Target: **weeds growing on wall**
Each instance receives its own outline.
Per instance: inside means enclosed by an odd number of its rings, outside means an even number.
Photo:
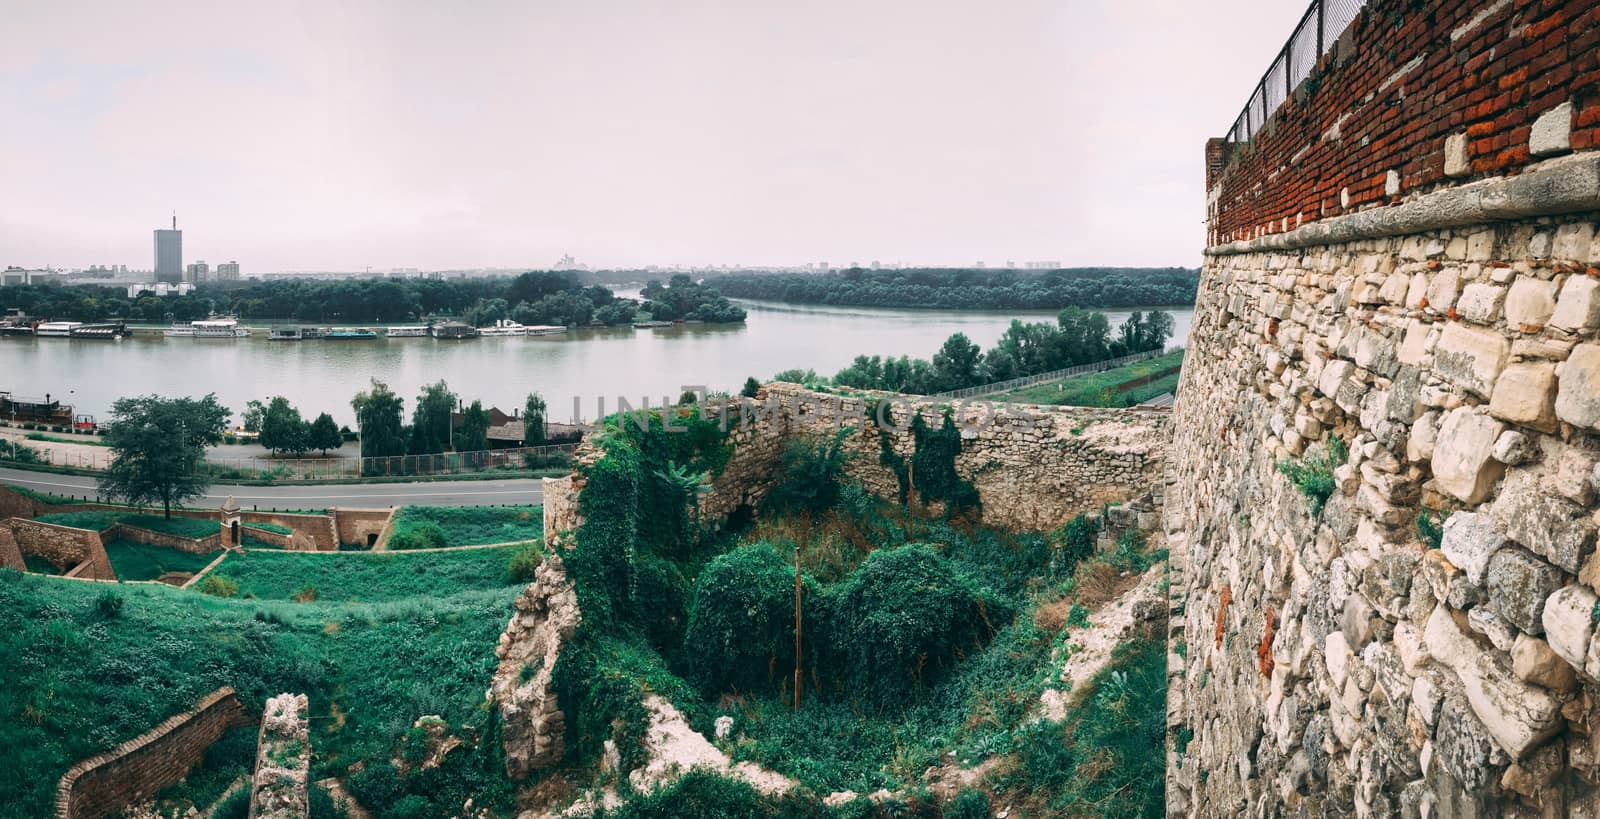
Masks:
[[[910,425],[914,450],[909,461],[894,451],[888,429],[880,429],[880,448],[879,463],[892,471],[897,477],[899,502],[903,505],[911,500],[913,488],[920,503],[943,502],[947,517],[970,513],[975,517],[982,512],[978,491],[971,482],[961,479],[955,468],[955,461],[961,450],[961,430],[956,426],[951,411],[945,410],[939,429],[931,429],[920,413],[913,417]],[[884,420],[892,425],[892,415]]]
[[[1415,527],[1418,538],[1430,549],[1438,549],[1442,546],[1443,530],[1442,518],[1439,513],[1431,509],[1425,508],[1419,511],[1415,521]]]
[[[1344,443],[1336,436],[1330,434],[1321,447],[1301,458],[1284,460],[1278,463],[1278,471],[1287,477],[1299,492],[1308,499],[1313,517],[1318,516],[1336,489],[1334,470],[1347,462],[1349,455]]]

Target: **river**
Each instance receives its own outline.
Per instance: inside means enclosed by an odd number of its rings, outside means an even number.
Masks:
[[[355,341],[269,341],[262,329],[246,340],[200,340],[143,334],[118,341],[0,336],[0,389],[21,396],[51,395],[103,420],[115,398],[137,394],[198,395],[213,392],[237,413],[249,399],[284,395],[309,418],[326,410],[342,424],[353,424],[350,398],[377,377],[407,399],[407,410],[422,386],[444,378],[457,395],[508,411],[521,407],[528,391],[540,391],[549,403],[551,421],[571,420],[574,396],[582,399],[582,417],[593,419],[597,397],[604,395],[608,412],[622,395],[635,405],[646,395],[656,405],[664,395],[675,399],[685,385],[707,385],[713,390],[736,391],[748,375],[764,380],[787,368],[809,368],[830,376],[860,354],[930,357],[950,334],[961,331],[985,349],[995,344],[1013,318],[1029,321],[1053,320],[1054,312],[908,310],[791,305],[740,300],[750,315],[741,325],[690,325],[652,329],[581,329],[560,336],[482,338],[460,341],[408,338]],[[1192,319],[1191,308],[1165,308],[1175,316],[1175,344],[1186,340]],[[1130,312],[1104,310],[1114,329]]]

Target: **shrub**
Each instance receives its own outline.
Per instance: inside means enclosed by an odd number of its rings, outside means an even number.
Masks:
[[[338,803],[334,799],[328,791],[320,785],[314,784],[309,789],[309,806],[308,819],[346,819],[348,812]]]
[[[1309,500],[1313,517],[1318,516],[1337,488],[1334,477],[1334,470],[1348,461],[1348,452],[1341,440],[1330,434],[1320,452],[1310,453],[1304,458],[1286,460],[1278,463],[1278,471],[1288,477],[1291,483]]]
[[[842,690],[881,708],[904,703],[908,695],[942,671],[950,669],[965,652],[978,648],[991,631],[986,622],[985,602],[975,585],[930,547],[923,545],[910,545],[872,552],[863,565],[824,596],[823,650],[833,658],[824,667],[836,670]]]
[[[1443,529],[1442,522],[1435,510],[1424,508],[1419,512],[1415,522],[1416,531],[1420,539],[1431,549],[1439,549],[1442,545]]]
[[[124,602],[121,596],[115,592],[106,590],[96,597],[95,604],[96,612],[103,618],[112,619],[119,617],[123,610]]]
[[[848,431],[842,430],[831,438],[793,438],[786,443],[780,459],[777,482],[766,498],[766,508],[778,512],[818,514],[831,508],[839,498],[840,479],[849,456],[843,449],[843,441]]]
[[[1057,548],[1056,571],[1061,574],[1071,575],[1078,562],[1093,555],[1098,527],[1085,514],[1080,514],[1065,524],[1052,535],[1052,540]]]
[[[398,770],[394,765],[384,761],[371,761],[361,770],[351,775],[348,781],[350,794],[358,804],[379,815],[384,815],[403,797],[405,789]]]
[[[251,790],[247,785],[230,791],[212,810],[211,815],[212,819],[247,819],[249,813]]]
[[[715,558],[701,573],[696,584],[683,647],[683,657],[693,680],[709,694],[729,690],[752,691],[769,689],[776,669],[781,679],[794,664],[794,597],[795,569],[769,545],[761,544],[743,547]]]
[[[396,551],[442,548],[448,545],[443,527],[431,521],[422,521],[403,528],[397,526],[388,543],[390,549]]]
[[[239,584],[229,578],[214,573],[206,576],[199,585],[199,589],[202,593],[218,597],[229,598],[237,596],[239,592]]]
[[[542,563],[542,551],[537,543],[527,543],[519,547],[513,552],[507,566],[507,575],[510,582],[515,583],[525,583],[532,582],[539,567]]]
[[[316,586],[312,585],[307,585],[296,592],[292,599],[296,602],[306,603],[315,602],[318,598],[318,590]]]
[[[945,809],[944,814],[945,819],[987,819],[990,815],[990,806],[988,798],[980,791],[969,788],[960,792],[955,799],[951,801]]]

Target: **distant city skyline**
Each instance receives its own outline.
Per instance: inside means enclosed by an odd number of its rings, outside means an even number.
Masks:
[[[543,2],[446,8],[420,2],[244,5],[179,2],[159,9],[94,1],[7,6],[0,18],[9,35],[0,65],[0,151],[25,160],[0,165],[0,265],[66,268],[147,264],[150,230],[179,212],[190,258],[236,258],[249,275],[274,271],[546,267],[567,253],[595,268],[882,263],[953,267],[1055,259],[1068,266],[1197,264],[1203,239],[1203,181],[1193,168],[1207,138],[1225,131],[1303,8],[1270,0],[1228,0],[1203,6],[1171,0],[1133,4],[1026,0],[993,6],[901,0],[778,5],[692,1],[665,11],[633,4]]]

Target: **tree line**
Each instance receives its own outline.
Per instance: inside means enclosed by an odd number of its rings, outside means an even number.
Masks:
[[[1122,307],[1194,304],[1198,286],[1198,270],[1182,268],[1079,268],[1042,271],[938,268],[885,270],[851,269],[825,274],[737,272],[707,278],[723,293],[731,297],[821,305],[962,309],[1060,309],[1071,306],[1098,307]]]
[[[18,309],[29,316],[62,320],[99,321],[113,319],[142,322],[190,321],[220,312],[249,319],[352,323],[414,321],[433,316],[459,317],[482,326],[503,318],[527,324],[582,326],[593,324],[625,325],[637,320],[739,322],[746,314],[713,287],[701,285],[686,275],[673,276],[666,284],[650,281],[641,300],[619,297],[602,285],[586,285],[572,272],[534,271],[511,278],[438,280],[426,279],[277,280],[203,284],[188,296],[146,294],[130,298],[116,288],[97,286],[24,285],[0,288],[0,310]]]
[[[963,333],[953,333],[930,359],[859,354],[852,363],[830,378],[821,378],[813,370],[789,370],[776,374],[775,380],[927,395],[972,387],[1053,371],[1137,353],[1161,350],[1174,332],[1173,316],[1163,311],[1135,312],[1113,332],[1104,314],[1073,307],[1059,313],[1056,322],[1025,323],[1015,319],[995,346],[985,352]],[[751,383],[747,381],[744,393],[754,395]]]

